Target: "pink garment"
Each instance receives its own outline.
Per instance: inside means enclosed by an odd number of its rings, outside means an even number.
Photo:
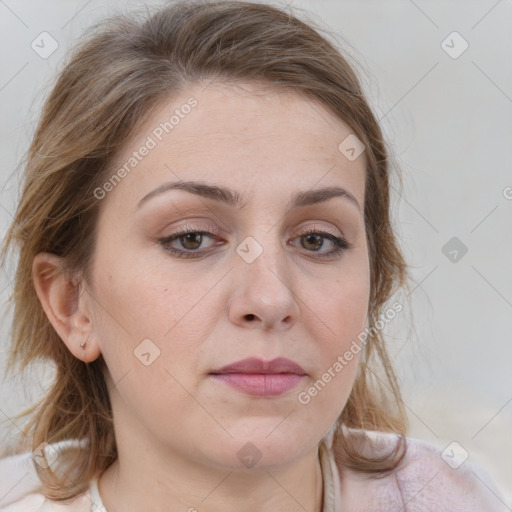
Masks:
[[[332,432],[321,442],[319,453],[323,479],[323,512],[511,512],[511,508],[506,505],[503,496],[483,468],[467,460],[457,459],[452,452],[444,455],[447,462],[441,456],[442,449],[424,441],[407,437],[407,456],[392,473],[382,478],[371,478],[366,474],[357,473],[337,463],[331,448]],[[101,501],[96,480],[91,482],[87,491],[67,504],[54,502],[45,498],[37,489],[39,481],[30,452],[0,460],[0,512],[107,512]],[[359,436],[363,434],[379,441],[379,447],[385,449],[395,442],[396,435],[365,431],[353,431]],[[52,446],[58,450],[64,443]],[[68,441],[66,445],[72,444],[76,441]]]

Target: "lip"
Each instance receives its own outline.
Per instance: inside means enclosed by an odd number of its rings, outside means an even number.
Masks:
[[[305,378],[306,374],[303,368],[296,363],[288,359],[279,357],[270,361],[266,361],[255,358],[249,358],[231,364],[210,373],[213,378],[251,396],[263,397],[278,396],[287,392],[294,388]]]
[[[283,373],[301,375],[306,375],[305,370],[299,365],[290,359],[280,357],[267,361],[257,358],[247,358],[228,365],[210,373],[215,374],[240,373],[255,374],[281,374]]]

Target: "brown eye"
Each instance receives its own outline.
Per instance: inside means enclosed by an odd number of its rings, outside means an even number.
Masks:
[[[208,249],[200,249],[203,244],[205,238],[216,238],[215,233],[196,230],[190,227],[187,227],[167,237],[157,240],[164,249],[164,250],[179,258],[198,258],[211,251]],[[340,255],[352,246],[344,238],[336,236],[327,232],[315,229],[310,229],[298,237],[301,241],[301,247],[305,249],[309,253],[317,253],[318,258],[332,258]],[[329,251],[321,251],[326,243],[326,239],[335,247]],[[179,243],[179,247],[173,246],[177,242]]]
[[[309,252],[319,252],[318,256],[321,258],[325,257],[326,258],[340,255],[345,251],[352,247],[344,238],[335,236],[327,232],[315,229],[311,229],[300,235],[301,242],[301,246]],[[325,239],[329,240],[334,247],[331,251],[321,251],[321,250],[325,243]]]
[[[181,243],[184,248],[188,250],[197,250],[200,246],[202,241],[203,233],[188,233],[184,235],[181,235],[178,239]]]
[[[319,249],[323,246],[324,242],[323,240],[324,236],[317,234],[308,234],[302,236],[305,241],[303,244],[304,247],[315,251]]]
[[[215,233],[194,229],[190,227],[186,227],[181,230],[166,237],[158,240],[161,246],[168,252],[180,258],[196,258],[204,255],[208,250],[206,249],[200,250],[205,238],[210,238],[213,240],[215,238]],[[179,242],[179,247],[174,247],[175,242]]]

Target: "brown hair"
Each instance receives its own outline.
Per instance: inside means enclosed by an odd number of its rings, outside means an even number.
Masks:
[[[23,369],[36,360],[53,361],[57,372],[53,386],[41,403],[31,408],[31,420],[25,431],[34,449],[42,442],[52,443],[66,439],[81,439],[89,443],[89,449],[77,451],[72,457],[73,479],[37,467],[45,495],[58,501],[74,497],[85,489],[90,479],[105,470],[117,457],[109,396],[104,373],[106,369],[102,357],[88,364],[74,357],[57,335],[40,305],[32,279],[32,264],[35,254],[48,251],[65,258],[70,275],[78,271],[86,280],[89,276],[99,202],[93,193],[112,171],[112,161],[128,138],[162,100],[178,94],[199,81],[219,79],[235,82],[257,82],[291,90],[323,104],[329,111],[346,123],[365,146],[367,169],[364,212],[369,251],[371,286],[369,306],[369,324],[373,327],[393,293],[406,283],[407,269],[391,226],[389,195],[389,158],[381,130],[364,96],[358,78],[347,61],[311,20],[307,23],[273,6],[241,1],[186,1],[169,4],[149,15],[116,16],[99,25],[71,55],[46,102],[27,157],[22,194],[14,220],[5,238],[2,256],[14,245],[20,250],[11,301],[14,305],[13,344],[8,365]],[[339,462],[357,471],[378,475],[394,469],[405,454],[406,417],[396,379],[389,360],[380,329],[374,329],[363,351],[356,380],[334,436],[334,452]],[[379,458],[366,457],[348,437],[346,428],[398,433],[398,442],[392,451]]]

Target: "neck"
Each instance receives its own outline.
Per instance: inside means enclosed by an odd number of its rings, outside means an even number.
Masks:
[[[120,400],[113,400],[114,426],[118,458],[101,476],[98,482],[98,490],[107,512],[167,512],[171,510],[187,512],[228,512],[232,510],[242,510],[246,512],[267,512],[278,510],[289,512],[322,512],[323,502],[323,481],[318,443],[293,458],[281,451],[287,463],[278,458],[270,456],[266,465],[264,458],[253,467],[248,468],[240,465],[238,460],[233,464],[232,450],[220,448],[216,453],[226,453],[226,461],[202,453],[194,444],[187,447],[179,443],[171,444],[169,435],[164,439],[154,433],[125,407],[119,406]],[[273,445],[266,436],[267,448],[271,453]],[[214,443],[216,438],[212,433],[204,432]]]
[[[235,470],[231,471],[203,465],[190,460],[183,460],[179,454],[159,451],[154,452],[138,444],[127,447],[120,443],[118,447],[118,460],[99,478],[99,491],[107,512],[166,512],[170,510],[181,510],[189,512],[225,512],[231,510],[243,510],[247,512],[264,512],[283,509],[288,512],[321,512],[323,490],[321,469],[318,448],[288,467],[274,470]]]

